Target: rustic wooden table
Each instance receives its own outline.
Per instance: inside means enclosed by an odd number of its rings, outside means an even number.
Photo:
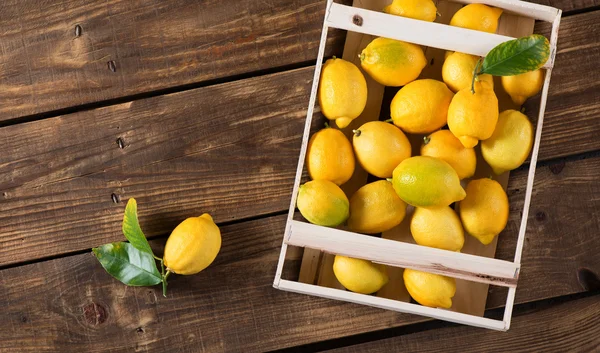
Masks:
[[[599,352],[600,346],[600,139],[600,0],[539,0],[564,10],[557,57],[549,97],[513,322],[510,332],[499,333],[345,303],[277,291],[272,287],[295,171],[325,5],[323,0],[234,1],[189,1],[7,0],[0,2],[0,308],[0,352],[208,352],[309,351],[334,349],[339,352],[446,351],[516,351]],[[184,218],[210,212],[223,231],[223,247],[215,263],[200,275],[172,277],[168,298],[161,297],[160,288],[128,288],[107,275],[89,251],[94,246],[124,239],[119,227],[126,201],[130,196],[138,199],[141,225],[159,253],[168,233]],[[522,194],[526,178],[525,169],[512,173],[508,195]],[[340,55],[346,33],[334,30],[325,56]],[[488,298],[489,315],[496,315],[505,295],[492,289]],[[287,277],[297,276],[302,253],[291,251]],[[512,258],[515,243],[499,241],[497,258]],[[545,33],[550,26],[540,23],[535,31]]]

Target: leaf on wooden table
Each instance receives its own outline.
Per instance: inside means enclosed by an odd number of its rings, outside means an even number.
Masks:
[[[478,74],[489,74],[497,76],[511,76],[521,74],[539,69],[545,64],[549,57],[550,52],[549,41],[543,36],[538,34],[534,34],[529,36],[513,40],[500,44],[491,50],[485,58],[481,70]]]
[[[155,261],[153,255],[135,248],[132,244],[124,242],[118,242],[116,243],[106,244],[92,250],[96,257],[107,272],[120,281],[127,285],[134,286],[150,286],[158,284],[162,282],[162,278]]]
[[[137,213],[137,203],[134,198],[130,198],[127,204],[124,215],[122,227],[123,232],[127,240],[137,249],[144,252],[148,253],[153,256],[152,250],[147,240],[140,227],[138,218]]]

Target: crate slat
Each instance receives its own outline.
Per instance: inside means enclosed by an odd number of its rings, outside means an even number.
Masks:
[[[330,27],[352,31],[359,31],[366,34],[410,42],[416,44],[452,51],[456,51],[478,56],[486,56],[490,50],[502,43],[516,38],[512,37],[467,29],[431,22],[412,19],[340,4],[332,3],[326,18],[326,25]],[[554,62],[549,59],[543,68],[551,68]],[[357,16],[361,17],[360,25],[355,24],[353,20]]]

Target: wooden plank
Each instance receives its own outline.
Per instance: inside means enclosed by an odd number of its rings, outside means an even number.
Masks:
[[[314,60],[319,42],[325,6],[324,0],[265,1],[241,0],[229,5],[215,0],[197,2],[178,0],[157,2],[150,0],[132,2],[127,0],[103,1],[64,0],[45,3],[34,0],[8,0],[0,3],[0,114],[0,121],[63,108],[156,90]],[[341,49],[345,33],[335,30],[329,41],[327,57]],[[81,35],[76,38],[75,25],[81,26]],[[109,69],[108,61],[114,61],[116,71]]]
[[[168,299],[160,297],[160,288],[127,288],[105,273],[91,254],[75,255],[0,271],[0,352],[90,352],[97,351],[130,352],[136,349],[151,352],[163,352],[176,345],[181,352],[266,351],[425,321],[426,318],[279,291],[271,288],[286,220],[286,214],[222,227],[223,248],[215,264],[199,275],[172,277]],[[523,270],[515,300],[520,303],[586,291],[586,285],[577,281],[578,270],[585,268],[600,275],[600,238],[591,235],[600,233],[599,215],[593,211],[600,206],[600,166],[600,157],[567,162],[560,173],[554,174],[546,165],[538,168],[529,229],[523,255]],[[301,258],[300,252],[291,247],[282,278],[296,280]],[[515,171],[508,190],[512,198],[524,189],[525,171]],[[515,241],[500,235],[497,254],[511,258]],[[505,293],[491,290],[487,307],[504,305]],[[511,217],[508,228],[518,226],[518,217]],[[107,318],[100,324],[95,313],[107,313]],[[151,243],[158,249],[165,241],[161,239]],[[509,332],[519,332],[517,325]],[[497,332],[495,337],[505,337]]]
[[[500,334],[496,332],[461,326],[442,328],[399,336],[326,351],[333,353],[368,353],[393,352],[402,346],[402,352],[500,352],[526,351],[533,352],[597,352],[600,345],[600,294],[590,297],[561,303],[553,305],[545,303],[530,311],[514,317],[512,326],[508,333]]]
[[[147,234],[151,236],[165,234],[185,215],[210,211],[221,222],[286,210],[288,206],[314,67],[301,69],[97,109],[29,123],[0,128],[0,234],[0,266],[90,248],[102,243],[122,239],[119,224],[124,205],[111,203],[112,192],[123,200],[131,197],[140,198],[141,216],[145,221]],[[590,35],[600,35],[600,24],[592,13],[567,17],[563,20],[557,65],[553,75],[540,155],[544,159],[600,149],[600,71],[594,63],[600,56],[600,46],[587,40]],[[120,149],[116,141],[120,136],[126,148]],[[586,90],[578,89],[572,82],[582,85]]]
[[[0,129],[0,140],[6,141],[0,149],[0,265],[4,265],[79,250],[122,239],[120,224],[125,202],[113,203],[112,194],[124,201],[131,197],[138,199],[144,230],[148,236],[166,234],[185,216],[207,212],[212,213],[217,223],[283,211],[288,205],[298,156],[311,70],[305,69],[168,95]],[[117,142],[121,138],[124,149]]]
[[[264,1],[240,0],[233,7],[214,0],[198,3],[182,0],[157,2],[149,0],[132,2],[124,0],[106,1],[62,0],[44,4],[36,0],[10,0],[0,2],[0,102],[0,121],[84,104],[256,71],[315,60],[324,12],[325,0]],[[560,8],[565,11],[578,10],[600,5],[600,0],[539,0],[535,2]],[[344,31],[334,31],[330,37],[327,55],[332,55],[341,51],[345,35]],[[80,25],[82,30],[79,37],[75,36],[75,25]],[[115,73],[109,69],[108,61],[115,61]]]

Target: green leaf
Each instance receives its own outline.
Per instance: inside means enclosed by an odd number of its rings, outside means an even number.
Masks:
[[[133,198],[129,198],[125,211],[122,228],[124,234],[127,240],[137,249],[144,252],[148,253],[153,256],[152,250],[147,240],[140,227],[137,214],[137,201]]]
[[[513,40],[500,44],[490,51],[483,61],[482,70],[477,74],[489,74],[497,76],[512,76],[536,70],[540,68],[545,64],[549,57],[550,49],[548,40],[543,35],[534,34],[529,36]]]
[[[127,285],[132,286],[150,286],[158,284],[162,282],[162,278],[155,261],[154,257],[150,254],[139,250],[129,243],[123,242],[116,242],[118,243],[106,244],[92,249],[94,254],[106,271],[115,278]]]

